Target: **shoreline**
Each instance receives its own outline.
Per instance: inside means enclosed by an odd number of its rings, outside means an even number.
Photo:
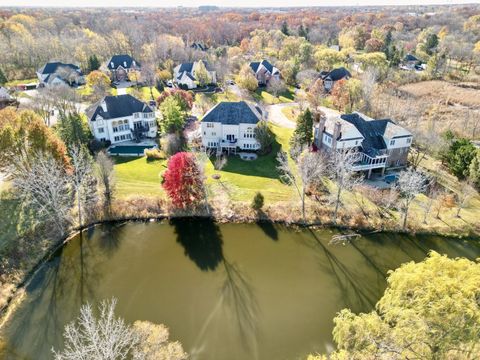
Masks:
[[[340,224],[315,222],[308,222],[304,223],[303,221],[290,222],[283,220],[276,220],[269,217],[247,217],[240,219],[232,219],[226,216],[220,217],[213,215],[192,214],[188,215],[184,214],[169,214],[171,215],[147,216],[128,216],[94,221],[81,228],[75,228],[66,236],[52,243],[45,251],[43,255],[37,260],[33,266],[22,274],[20,282],[10,283],[13,287],[8,297],[4,299],[0,309],[0,332],[22,300],[26,289],[36,274],[42,267],[57,251],[63,247],[81,232],[106,224],[111,224],[143,222],[143,223],[167,221],[171,219],[180,218],[196,220],[211,220],[220,224],[242,224],[269,223],[293,228],[318,230],[319,229],[333,229],[341,232],[350,231],[350,233],[355,233],[361,236],[366,236],[379,233],[390,234],[433,236],[466,240],[480,241],[480,234],[445,234],[433,231],[419,231],[396,229],[375,229],[367,226],[357,227],[348,226]]]

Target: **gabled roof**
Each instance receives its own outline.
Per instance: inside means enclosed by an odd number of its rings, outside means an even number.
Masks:
[[[387,146],[383,137],[390,139],[407,136],[411,136],[411,132],[396,124],[391,119],[381,119],[377,120],[369,118],[362,114],[356,112],[354,113],[341,115],[341,118],[355,126],[364,138],[362,145],[365,151],[369,151],[374,153],[379,150],[384,150]]]
[[[260,120],[261,116],[257,108],[250,104],[244,101],[238,102],[220,102],[207,112],[207,114],[203,117],[202,122],[208,122],[221,123],[227,125],[250,124],[257,124]]]
[[[81,73],[80,68],[76,65],[68,63],[56,62],[49,62],[39,69],[38,72],[39,73],[43,75],[52,74],[56,72],[59,68],[64,67],[69,68],[78,72]]]
[[[415,56],[411,54],[407,54],[404,58],[404,61],[419,61],[419,59],[415,57]]]
[[[194,42],[189,46],[197,50],[203,51],[207,51],[208,49],[208,48],[205,44],[198,42]]]
[[[87,109],[86,113],[90,120],[94,122],[98,115],[105,119],[111,119],[130,116],[134,113],[150,113],[154,111],[148,105],[129,94],[123,94],[125,95],[111,96],[106,96],[102,99]],[[102,105],[104,101],[106,106],[106,111],[103,110]]]
[[[129,55],[125,54],[120,54],[122,55],[114,55],[107,64],[108,69],[112,70],[116,69],[120,66],[127,69],[131,68],[134,61],[136,66],[140,66],[140,63],[136,62],[136,60]]]
[[[180,75],[177,76],[177,80],[180,80],[185,76],[193,81],[195,81],[196,80],[193,75],[190,72],[184,71],[178,74]]]
[[[252,62],[251,61],[250,66],[255,73],[257,73],[258,70],[260,65],[263,65],[271,74],[278,73],[278,69],[275,68],[271,63],[266,60],[262,60],[261,62]]]
[[[333,81],[338,81],[342,79],[347,78],[347,79],[351,77],[351,73],[345,68],[344,67],[340,67],[340,68],[333,69],[332,71],[328,72],[323,71],[320,73],[323,80],[324,79],[329,78]]]

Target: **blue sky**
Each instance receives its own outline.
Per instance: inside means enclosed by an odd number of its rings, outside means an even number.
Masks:
[[[348,6],[371,5],[416,5],[466,3],[480,3],[480,0],[378,0],[339,0],[335,1],[329,0],[231,0],[137,0],[78,0],[74,1],[56,0],[0,0],[0,6],[53,6],[57,7],[68,6],[74,6],[79,7],[88,6],[115,7],[134,6],[163,7],[182,6],[195,7],[199,5],[216,5],[226,7],[275,7],[298,6]]]

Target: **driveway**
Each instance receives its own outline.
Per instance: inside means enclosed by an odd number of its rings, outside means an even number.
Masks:
[[[289,128],[294,130],[296,123],[290,120],[283,114],[282,109],[285,107],[293,106],[297,106],[299,103],[292,102],[290,103],[286,103],[271,105],[266,106],[267,116],[267,121],[268,121],[281,127]]]

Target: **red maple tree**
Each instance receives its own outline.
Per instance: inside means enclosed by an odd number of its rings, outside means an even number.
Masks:
[[[199,203],[204,198],[203,183],[203,175],[201,170],[197,163],[195,156],[191,153],[185,152],[179,152],[170,158],[168,162],[167,169],[163,177],[163,186],[174,206],[183,209]]]

